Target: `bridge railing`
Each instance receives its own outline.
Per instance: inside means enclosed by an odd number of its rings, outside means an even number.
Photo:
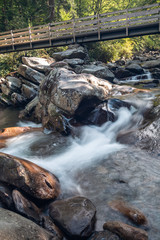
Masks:
[[[129,34],[129,27],[144,24],[159,22],[160,27],[160,4],[153,4],[146,6],[123,10],[96,15],[75,19],[54,23],[26,28],[22,29],[14,30],[9,31],[0,33],[0,46],[12,45],[13,50],[16,45],[21,44],[30,43],[31,49],[33,43],[38,41],[39,42],[44,40],[49,41],[50,45],[52,45],[52,40],[54,39],[61,38],[72,37],[74,43],[76,40],[76,36],[97,32],[99,40],[101,37],[101,32],[113,30],[113,29],[124,28],[126,29],[126,36],[130,35]]]

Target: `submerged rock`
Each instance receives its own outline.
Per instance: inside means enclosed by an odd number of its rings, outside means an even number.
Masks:
[[[0,238],[4,240],[29,240],[57,240],[53,235],[30,220],[27,219],[13,212],[0,208]]]
[[[118,211],[131,220],[136,224],[140,225],[147,224],[147,219],[143,213],[139,210],[120,200],[117,200],[110,202],[109,205],[111,208],[117,211]]]
[[[148,236],[147,232],[141,229],[133,227],[124,223],[116,221],[111,222],[110,220],[110,222],[106,222],[103,226],[104,229],[107,230],[108,230],[116,234],[120,237],[125,240],[148,240]]]
[[[70,239],[74,239],[85,238],[90,236],[92,232],[94,227],[96,210],[95,207],[91,201],[86,198],[82,197],[75,197],[67,199],[56,201],[50,204],[49,209],[49,213],[54,222],[63,230]]]
[[[60,191],[60,185],[58,180],[53,174],[46,170],[33,163],[26,160],[9,155],[4,153],[0,153],[0,181],[2,181],[18,188],[22,190],[30,195],[35,198],[42,200],[54,199],[55,198],[59,195]]]

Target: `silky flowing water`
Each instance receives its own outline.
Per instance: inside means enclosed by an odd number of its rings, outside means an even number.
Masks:
[[[1,149],[2,152],[8,153],[32,161],[56,174],[60,180],[62,189],[62,198],[78,195],[84,196],[88,198],[95,204],[97,211],[97,217],[96,230],[102,230],[103,223],[109,220],[119,220],[129,224],[133,225],[129,220],[110,208],[108,203],[114,200],[119,199],[123,200],[138,208],[146,215],[148,221],[147,232],[148,230],[150,240],[160,240],[160,161],[160,157],[146,152],[132,146],[121,144],[116,140],[118,135],[125,129],[129,128],[136,129],[143,118],[140,112],[135,116],[126,108],[121,108],[117,113],[118,117],[117,121],[113,123],[109,122],[100,127],[90,126],[81,127],[76,130],[74,136],[64,137],[57,133],[53,134],[45,130],[45,133],[39,132],[27,133],[8,140],[6,148]],[[18,117],[18,113],[10,109],[0,109],[0,128],[12,126],[38,126],[31,122],[19,122]],[[145,100],[140,100],[140,109],[144,105],[148,105],[150,96],[145,96]]]

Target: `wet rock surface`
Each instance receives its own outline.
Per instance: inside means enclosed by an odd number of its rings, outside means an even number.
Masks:
[[[106,231],[97,232],[93,233],[93,235],[87,240],[119,240],[121,239],[117,236],[119,235],[117,235],[106,230]]]
[[[73,197],[75,198],[63,199],[65,200],[56,201],[50,204],[49,209],[49,213],[51,217],[54,221],[66,234],[71,239],[76,239],[85,238],[90,236],[92,232],[94,227],[96,210],[95,207],[89,199],[82,197]]]
[[[147,219],[141,211],[137,209],[123,201],[119,200],[115,200],[111,202],[110,201],[109,205],[112,209],[118,211],[124,215],[125,216],[129,218],[132,222],[136,224],[141,225],[147,224]]]
[[[56,197],[59,195],[60,191],[60,185],[57,178],[52,174],[44,169],[35,164],[23,159],[18,158],[13,156],[2,153],[0,153],[0,180],[4,182],[12,185],[17,187],[21,189],[35,198],[44,200],[57,198]]]
[[[54,236],[44,229],[40,227],[36,224],[33,222],[13,212],[0,208],[0,238],[3,239],[7,240],[11,239],[18,240],[57,240],[57,238],[54,238]]]
[[[23,216],[27,217],[27,218],[32,220],[37,223],[40,223],[41,218],[40,217],[40,209],[32,202],[26,198],[17,190],[13,190],[12,194],[13,200],[15,207],[16,211]]]
[[[107,230],[111,231],[111,232],[115,233],[123,239],[126,240],[148,240],[148,236],[147,232],[141,229],[133,227],[129,225],[125,224],[121,222],[116,221],[114,222],[106,222],[103,226],[104,229]]]

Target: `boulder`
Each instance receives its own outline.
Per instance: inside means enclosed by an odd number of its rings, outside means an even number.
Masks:
[[[70,66],[74,68],[75,67],[78,65],[83,65],[84,64],[84,60],[78,58],[74,58],[72,59],[65,59],[64,62],[65,62],[70,65]]]
[[[66,51],[61,52],[57,52],[53,54],[53,58],[57,61],[62,61],[64,59],[70,59],[75,58],[84,59],[87,55],[84,48],[80,46],[79,47],[66,50]]]
[[[121,239],[117,236],[119,235],[113,234],[113,233],[106,230],[107,231],[95,232],[94,232],[90,238],[87,240],[119,240]]]
[[[37,199],[44,200],[53,199],[57,197],[59,195],[60,191],[60,185],[58,180],[53,174],[48,171],[29,161],[9,155],[4,153],[0,153],[0,181],[10,184],[20,189]]]
[[[143,62],[141,66],[146,69],[156,68],[160,68],[160,58],[158,59],[149,61]]]
[[[30,87],[24,84],[22,84],[22,90],[21,88],[23,96],[29,100],[31,100],[36,97],[37,93],[37,91]]]
[[[116,221],[109,221],[111,222],[106,222],[103,226],[104,229],[107,230],[108,230],[116,234],[121,238],[127,240],[148,240],[148,233],[145,231],[141,229],[133,227],[124,223]]]
[[[136,74],[143,74],[144,72],[143,68],[139,65],[134,63],[131,64],[126,67],[126,70],[128,70]]]
[[[108,106],[107,102],[102,102],[104,103],[101,103],[96,107],[93,109],[86,108],[87,106],[82,107],[82,111],[79,106],[75,114],[75,119],[76,119],[80,122],[85,124],[89,124],[93,125],[100,126],[106,122],[108,121],[112,121],[112,122],[116,120],[115,114],[110,111],[108,111]],[[90,102],[93,104],[93,101]]]
[[[50,204],[49,208],[49,212],[50,216],[59,228],[63,230],[70,239],[73,239],[86,238],[90,236],[92,232],[94,227],[96,211],[95,207],[91,201],[86,198],[82,197],[74,197],[68,199],[56,201]]]
[[[54,60],[52,58],[48,59],[44,58],[32,57],[22,57],[22,60],[23,64],[24,64],[38,71],[43,72],[45,73],[50,65],[50,64],[54,62]]]
[[[35,90],[38,90],[39,86],[29,81],[22,77],[20,77],[20,79],[22,83],[23,84],[24,84],[31,88]]]
[[[21,84],[21,80],[15,77],[9,76],[7,76],[6,79],[7,80],[6,83],[7,87],[9,88],[14,92],[15,92],[19,93],[21,88],[22,82]]]
[[[45,75],[31,68],[26,65],[20,65],[18,69],[18,73],[23,76],[23,77],[36,84],[39,85],[42,80],[44,79]]]
[[[27,99],[23,96],[19,94],[14,92],[15,93],[12,93],[11,97],[11,101],[12,101],[14,105],[18,106],[22,105],[27,102]]]
[[[39,96],[40,104],[37,105],[35,112],[37,118],[41,119],[44,127],[50,128],[50,124],[52,127],[61,131],[65,131],[64,120],[62,115],[73,116],[76,110],[80,104],[83,99],[90,99],[93,97],[103,100],[107,98],[109,93],[112,89],[112,84],[107,81],[104,81],[93,76],[88,74],[80,74],[78,75],[72,71],[62,68],[56,68],[50,72],[50,73],[42,83],[40,87]]]
[[[109,69],[109,68],[105,66],[102,66],[98,65],[100,66],[95,65],[91,64],[93,65],[85,65],[83,71],[82,69],[82,73],[85,73],[92,74],[97,77],[100,78],[105,79],[109,81],[112,81],[113,80],[115,76],[114,75]]]
[[[38,224],[39,224],[41,219],[40,216],[40,210],[33,202],[29,200],[25,197],[17,190],[13,190],[12,195],[15,206],[16,211],[27,218],[32,220]]]
[[[2,84],[0,85],[2,93],[7,96],[10,96],[13,92],[11,89],[4,84]]]
[[[25,109],[20,112],[19,117],[20,119],[25,118],[30,118],[32,114],[35,109],[35,108],[38,104],[39,103],[39,99],[37,95],[33,100],[26,105]],[[37,114],[38,116],[38,113]]]
[[[4,240],[58,240],[54,236],[44,229],[38,226],[38,225],[31,221],[13,212],[0,208],[0,238]]]
[[[69,67],[68,63],[65,61],[61,61],[53,63],[50,65],[50,67],[51,69],[56,68],[64,68],[68,69]]]
[[[118,68],[115,72],[115,76],[116,78],[121,79],[133,76],[136,74],[124,68]]]
[[[0,105],[5,106],[11,106],[12,104],[10,100],[7,96],[2,93],[0,93]]]

